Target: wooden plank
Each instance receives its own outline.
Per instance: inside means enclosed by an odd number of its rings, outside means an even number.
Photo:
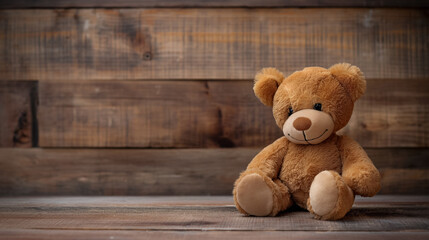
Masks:
[[[283,134],[274,121],[271,109],[261,104],[253,94],[252,81],[115,81],[85,81],[63,82],[44,81],[39,83],[40,104],[39,109],[39,145],[43,147],[157,147],[168,148],[195,147],[261,147],[270,144]],[[420,103],[429,102],[429,79],[398,80],[394,79],[382,80],[368,79],[368,92],[356,104],[354,114],[348,126],[341,133],[352,137],[365,147],[429,147],[429,106]]]
[[[28,208],[36,206],[41,207],[83,207],[87,208],[96,207],[118,208],[123,207],[123,208],[158,207],[165,207],[202,206],[212,207],[217,206],[219,207],[234,204],[232,195],[216,196],[204,196],[200,195],[196,196],[191,195],[179,196],[173,196],[168,196],[49,196],[45,197],[37,196],[20,196],[8,197],[2,196],[0,199],[0,209],[10,207],[13,205]],[[403,204],[415,203],[424,204],[428,201],[426,196],[420,196],[406,195],[395,198],[391,195],[382,195],[371,199],[378,203],[389,202],[389,204]],[[364,198],[359,197],[356,204],[363,205],[368,205]]]
[[[384,232],[393,230],[397,232],[423,232],[428,233],[429,225],[428,217],[429,209],[429,203],[426,196],[424,204],[412,202],[402,205],[392,204],[386,202],[369,205],[360,205],[358,200],[346,217],[339,221],[322,221],[313,219],[309,212],[298,209],[292,209],[283,213],[278,217],[245,217],[241,214],[231,205],[209,206],[200,206],[184,201],[177,205],[137,207],[127,206],[97,206],[87,207],[83,204],[70,206],[69,203],[73,203],[73,198],[69,199],[66,204],[58,204],[47,206],[42,206],[36,203],[21,206],[7,198],[0,198],[0,228],[5,229],[69,230],[91,230],[100,231],[111,230],[186,231],[293,231],[308,231],[329,232],[343,231]],[[123,197],[123,201],[127,203],[127,197]],[[33,198],[29,198],[30,204]],[[394,196],[395,199],[401,196]]]
[[[77,208],[81,207],[88,208],[147,208],[152,207],[156,208],[165,207],[185,207],[189,206],[208,207],[234,206],[233,198],[231,195],[211,196],[204,196],[200,195],[196,196],[189,195],[185,196],[169,196],[49,196],[45,197],[41,196],[20,196],[8,197],[2,196],[0,199],[0,209],[7,208],[13,206],[18,206],[24,208],[38,207],[43,208],[65,208]],[[391,207],[396,206],[429,206],[429,195],[377,195],[374,197],[366,197],[356,196],[354,206],[360,208],[373,207],[387,204]]]
[[[97,231],[89,230],[41,230],[27,229],[23,230],[9,229],[0,229],[0,239],[14,240],[15,239],[37,240],[42,239],[50,240],[63,239],[65,240],[70,239],[75,240],[79,239],[92,240],[119,239],[123,240],[146,239],[150,240],[155,239],[187,239],[191,240],[210,239],[230,239],[234,240],[245,239],[252,240],[267,239],[271,239],[275,240],[284,238],[286,235],[289,240],[310,239],[330,240],[335,239],[362,240],[360,239],[373,240],[383,239],[398,240],[408,239],[419,240],[425,240],[429,237],[429,233],[425,232],[334,232],[323,232],[317,231],[313,232],[299,231],[288,231],[287,233],[280,231],[166,231],[110,230]]]
[[[251,82],[182,81],[115,82],[81,82],[75,83],[64,83],[46,82],[40,83],[40,105],[39,109],[40,137],[40,146],[47,147],[170,147],[178,148],[183,147],[216,147],[257,146],[269,144],[276,138],[281,136],[281,132],[276,126],[270,110],[257,101],[253,94]]]
[[[380,170],[382,177],[381,186],[382,184],[382,191],[380,191],[381,194],[385,193],[392,194],[417,194],[416,185],[418,189],[418,187],[425,186],[425,189],[429,187],[429,169],[396,169],[386,168]],[[428,195],[429,191],[423,190]]]
[[[240,151],[229,149],[222,151],[193,149],[175,150],[104,149],[106,150],[84,149],[69,150],[63,149],[30,149],[26,151],[15,151],[11,149],[0,149],[0,195],[31,195],[35,194],[52,195],[182,195],[231,194],[233,182],[258,150]]]
[[[429,83],[425,80],[413,81],[415,80],[373,80],[369,79],[367,86],[367,91],[361,99],[357,101],[353,115],[348,125],[340,131],[340,134],[348,135],[352,137],[364,146],[369,147],[425,147],[429,146],[429,127],[429,107],[422,103],[429,102]]]
[[[0,195],[208,195],[231,194],[233,183],[250,161],[261,149],[254,148],[214,149],[145,149],[36,149],[0,149]],[[380,170],[382,175],[382,187],[381,194],[429,194],[429,169],[427,160],[429,156],[429,149],[366,149],[369,155]]]
[[[259,0],[232,0],[227,1],[211,0],[184,0],[180,1],[174,0],[123,0],[119,1],[111,0],[52,0],[40,0],[36,1],[30,0],[16,0],[12,1],[4,0],[0,0],[0,8],[19,8],[104,8],[114,8],[123,7],[127,8],[146,7],[176,7],[180,8],[193,7],[203,8],[218,7],[428,7],[429,5],[426,1],[413,0],[406,1],[394,0],[380,0],[376,1],[358,0],[341,1],[329,0],[267,0],[263,1]]]
[[[26,147],[37,146],[37,120],[35,116],[36,111],[37,91],[37,83],[33,81],[0,81],[0,117],[1,121],[0,128],[0,147]]]
[[[301,9],[209,9],[109,9],[13,10],[1,10],[0,29],[0,74],[7,79],[67,80],[86,79],[251,79],[257,70],[269,66],[277,67],[287,74],[305,67],[317,65],[326,67],[339,62],[350,62],[360,67],[368,78],[423,78],[429,76],[429,57],[426,38],[429,34],[429,22],[425,9],[350,9],[346,8],[320,9],[305,8]]]

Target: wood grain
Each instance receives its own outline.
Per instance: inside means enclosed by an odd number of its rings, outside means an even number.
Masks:
[[[0,126],[0,147],[28,147],[37,146],[37,120],[35,115],[36,113],[37,89],[37,83],[33,81],[0,81],[0,117],[1,121]]]
[[[378,196],[370,198],[373,202],[369,203],[367,198],[357,198],[351,212],[342,221],[320,221],[313,219],[308,212],[296,209],[285,212],[281,216],[268,218],[245,217],[238,213],[232,205],[232,196],[223,196],[157,197],[28,197],[0,198],[0,239],[146,239],[244,239],[278,239],[286,236],[290,239],[375,239],[385,238],[394,239],[427,239],[429,234],[427,230],[428,225],[427,216],[429,200],[427,196]]]
[[[84,81],[64,82],[44,81],[39,83],[40,104],[38,113],[39,123],[39,144],[43,147],[149,147],[153,148],[212,147],[261,147],[269,144],[282,135],[281,130],[276,126],[270,108],[263,106],[253,94],[252,81],[118,81]],[[380,80],[368,79],[368,92],[356,104],[354,114],[348,126],[341,133],[351,136],[365,147],[429,147],[429,106],[424,102],[429,102],[429,79],[398,80],[394,79]]]
[[[251,82],[188,81],[102,82],[81,82],[64,83],[46,82],[40,83],[40,101],[39,112],[40,134],[40,146],[47,147],[149,147],[153,148],[210,147],[258,146],[262,144],[268,144],[281,135],[281,131],[276,126],[270,110],[257,101],[253,94]]]
[[[381,180],[382,189],[381,193],[396,194],[418,194],[419,190],[416,189],[421,187],[428,188],[429,186],[429,168],[419,169],[398,169],[384,168],[379,170],[382,176],[382,182]],[[428,194],[429,192],[425,190],[421,190],[423,194]]]
[[[4,10],[0,12],[0,75],[7,79],[68,80],[84,79],[88,80],[99,79],[251,79],[261,67],[274,66],[287,73],[315,65],[326,67],[339,62],[350,62],[360,67],[368,78],[424,78],[429,76],[429,58],[427,40],[429,33],[428,16],[424,9],[366,9],[332,8],[316,9],[298,9],[204,9],[104,9]]]
[[[429,146],[429,118],[429,107],[424,103],[429,102],[429,84],[427,80],[374,80],[368,79],[367,91],[363,97],[357,101],[353,115],[348,125],[340,131],[340,134],[348,135],[352,137],[364,146],[371,147],[425,147]]]
[[[66,240],[70,239],[75,240],[79,239],[90,240],[118,239],[125,240],[146,239],[150,240],[155,239],[187,239],[191,240],[210,239],[230,239],[235,240],[246,239],[250,240],[271,239],[276,240],[281,239],[287,236],[287,239],[294,240],[316,239],[325,240],[345,239],[352,240],[362,240],[360,239],[371,240],[385,239],[396,240],[410,239],[417,240],[425,240],[429,237],[429,233],[425,232],[354,232],[337,231],[335,232],[309,231],[290,231],[286,232],[280,231],[158,231],[144,230],[140,231],[136,230],[105,230],[101,231],[87,230],[58,230],[0,229],[0,239],[14,240],[16,239],[37,240],[41,239],[52,240],[62,239]]]
[[[210,149],[152,149],[148,150],[138,149],[12,149],[0,149],[0,195],[208,195],[231,194],[233,183],[250,161],[260,150],[256,148]],[[382,173],[382,187],[381,194],[429,194],[429,168],[427,160],[429,156],[429,149],[366,149],[369,155]]]
[[[178,196],[169,196],[15,196],[11,197],[3,196],[0,199],[0,209],[4,209],[12,206],[24,208],[38,207],[43,208],[97,208],[147,208],[151,207],[155,208],[166,207],[184,207],[188,206],[209,207],[233,206],[234,204],[232,195],[208,196],[196,195]],[[425,206],[429,205],[429,195],[377,195],[373,197],[366,197],[356,196],[354,206],[361,208],[380,206],[386,204],[390,206],[405,206],[409,205],[418,206]],[[299,209],[290,209],[294,211]]]
[[[428,7],[427,1],[411,0],[406,1],[394,0],[379,0],[375,1],[359,0],[338,1],[334,0],[253,0],[183,0],[179,1],[175,0],[123,0],[119,1],[115,0],[39,0],[16,0],[12,1],[4,0],[0,0],[0,8],[87,8],[111,8],[124,7],[128,8],[145,7],[199,7],[197,8],[212,7]]]
[[[287,211],[276,217],[245,217],[236,210],[233,205],[202,206],[183,201],[176,205],[174,204],[143,207],[123,206],[89,206],[73,204],[73,198],[69,198],[68,203],[61,205],[42,206],[36,203],[31,203],[34,198],[29,198],[25,206],[12,202],[13,199],[4,198],[0,199],[0,229],[28,229],[62,231],[80,230],[93,231],[119,230],[128,231],[132,230],[137,231],[192,231],[196,232],[205,231],[211,232],[216,231],[228,232],[245,231],[282,231],[285,235],[290,231],[302,231],[335,232],[339,231],[368,232],[384,232],[388,231],[403,232],[421,232],[428,233],[429,223],[428,219],[429,207],[426,196],[424,203],[411,202],[399,205],[387,202],[368,205],[360,205],[358,200],[346,217],[339,221],[322,221],[313,219],[309,212],[297,209]],[[127,197],[123,197],[123,201],[127,203]],[[400,198],[400,196],[392,196],[392,198]]]
[[[229,149],[222,151],[192,149],[186,150],[170,150],[166,149],[158,150],[120,149],[78,149],[74,150],[58,149],[30,149],[26,151],[15,151],[11,149],[0,149],[0,195],[7,195],[144,195],[182,195],[231,194],[233,182],[258,150],[240,151]]]

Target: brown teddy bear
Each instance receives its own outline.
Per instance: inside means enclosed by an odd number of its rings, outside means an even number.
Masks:
[[[258,216],[274,216],[290,207],[294,203],[303,208],[307,209],[319,219],[334,220],[342,218],[352,207],[355,195],[372,196],[380,190],[380,174],[360,145],[349,137],[336,135],[336,132],[347,124],[352,114],[354,103],[364,92],[366,87],[366,82],[362,73],[358,67],[344,63],[334,65],[328,69],[317,67],[309,67],[294,73],[286,78],[276,68],[265,68],[255,76],[254,92],[263,104],[272,107],[274,117],[277,124],[283,131],[284,135],[255,156],[246,169],[235,182],[233,194],[237,209],[244,214]]]

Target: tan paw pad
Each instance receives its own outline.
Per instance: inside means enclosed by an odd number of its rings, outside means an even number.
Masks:
[[[338,190],[335,178],[329,171],[323,171],[316,176],[313,181],[311,185],[309,194],[311,207],[314,213],[320,216],[323,216],[331,212],[336,206],[338,198]]]
[[[237,201],[242,209],[246,211],[249,215],[260,216],[266,216],[270,214],[272,210],[273,206],[273,195],[271,190],[260,175],[254,173],[244,177],[240,182],[237,187]]]

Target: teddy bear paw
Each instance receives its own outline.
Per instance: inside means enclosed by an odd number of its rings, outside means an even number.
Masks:
[[[336,220],[342,218],[352,207],[354,200],[354,195],[352,191],[345,183],[342,178],[337,172],[331,171],[323,171],[315,177],[311,185],[309,193],[309,198],[307,204],[308,209],[311,213],[315,214],[316,218],[326,220]]]
[[[310,200],[309,204],[313,213],[320,217],[322,217],[330,213],[336,207],[338,198],[338,190],[335,177],[328,171],[323,171],[317,175],[314,179],[310,188],[309,196]]]
[[[270,214],[273,208],[273,195],[272,191],[259,174],[254,173],[248,175],[243,178],[237,186],[237,201],[240,206],[247,214],[255,216],[266,216]]]

